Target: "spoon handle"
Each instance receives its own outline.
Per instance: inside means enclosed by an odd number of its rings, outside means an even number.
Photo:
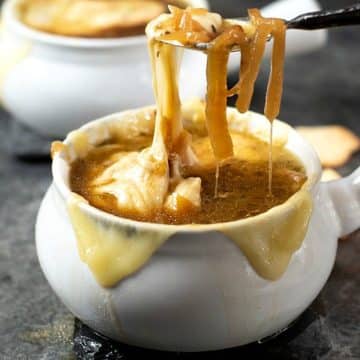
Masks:
[[[302,14],[287,22],[287,28],[290,29],[315,30],[318,29],[334,27],[352,25],[360,25],[360,2],[353,5],[342,9],[332,10],[324,10]]]

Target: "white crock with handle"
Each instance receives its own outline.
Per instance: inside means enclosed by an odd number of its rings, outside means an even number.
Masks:
[[[130,228],[129,235],[140,230],[154,235],[170,231],[174,233],[153,255],[148,263],[138,271],[111,288],[105,288],[99,285],[87,265],[80,260],[77,244],[67,211],[66,205],[71,195],[69,187],[69,164],[60,154],[56,155],[53,164],[53,182],[42,203],[36,226],[36,245],[41,266],[52,288],[72,313],[92,328],[118,341],[147,348],[174,351],[202,351],[229,348],[253,342],[273,334],[287,326],[307,308],[319,293],[329,276],[335,260],[338,238],[357,229],[360,224],[360,169],[347,178],[327,183],[319,183],[321,169],[317,155],[312,148],[295,130],[276,120],[274,129],[287,128],[288,140],[286,146],[303,161],[308,177],[308,183],[313,203],[313,210],[306,235],[300,248],[294,253],[284,274],[276,281],[266,280],[258,275],[239,248],[219,230],[219,224],[193,226],[189,225],[177,226],[142,223],[107,214],[86,204],[81,209],[86,216],[100,226],[110,227],[115,232]],[[267,224],[281,221],[290,208],[294,197],[283,204],[255,217],[230,223],[220,224],[222,229],[240,228],[246,226],[260,229]],[[79,130],[84,133],[105,134],[98,129],[108,122],[120,121],[129,115],[129,111],[109,116],[86,125]],[[262,116],[252,113],[238,116],[252,128],[267,123]],[[260,236],[265,237],[271,235],[259,232]]]

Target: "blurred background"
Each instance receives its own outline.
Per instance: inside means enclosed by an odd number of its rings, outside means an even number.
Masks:
[[[44,279],[36,258],[34,240],[34,227],[36,214],[43,196],[51,181],[49,151],[49,144],[52,139],[41,135],[21,124],[4,109],[0,111],[0,337],[0,359],[75,359],[74,344],[79,358],[97,358],[85,355],[81,344],[92,347],[86,341],[94,341],[95,346],[106,348],[106,340],[96,338],[79,324],[75,326],[74,319],[55,296]],[[359,135],[360,129],[360,78],[359,74],[360,52],[360,26],[329,30],[326,44],[314,51],[286,59],[284,88],[281,112],[279,118],[293,125],[342,124]],[[355,234],[352,240],[340,246],[334,272],[311,316],[311,321],[295,336],[262,349],[251,349],[246,355],[260,354],[275,359],[360,359],[360,352],[358,326],[360,322],[360,303],[354,299],[360,299],[359,269],[358,260],[360,255],[359,236]],[[263,7],[271,2],[264,0],[209,0],[211,9],[227,17],[245,16],[247,7]],[[266,83],[269,70],[268,62],[264,63],[257,84],[252,110],[263,112]],[[351,5],[355,0],[319,0],[320,5],[327,8],[338,8]],[[338,170],[342,175],[347,175],[360,164],[358,153],[344,166]],[[121,354],[121,350],[109,347],[123,359],[134,358],[131,354]],[[229,73],[229,85],[236,81],[237,73]],[[293,0],[294,6],[301,0]],[[242,353],[234,353],[234,359]]]

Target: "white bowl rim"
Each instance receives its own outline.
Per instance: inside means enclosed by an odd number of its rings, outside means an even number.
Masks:
[[[80,204],[81,209],[93,217],[104,223],[133,227],[151,231],[161,231],[160,229],[175,233],[193,233],[219,231],[233,228],[253,223],[254,227],[259,222],[275,216],[279,216],[283,213],[287,212],[291,202],[293,202],[300,192],[298,191],[289,198],[283,203],[255,216],[243,219],[221,223],[209,224],[193,224],[175,225],[137,221],[108,213],[89,204],[85,201]],[[303,149],[305,147],[311,158],[311,166],[313,171],[304,184],[301,189],[306,189],[310,192],[314,190],[315,186],[319,183],[321,175],[321,165],[317,154],[312,145],[289,125],[279,120],[275,120],[275,123],[280,123],[286,126],[293,135],[301,142]],[[72,191],[66,183],[62,176],[61,166],[66,163],[65,159],[58,154],[56,154],[53,159],[52,166],[53,183],[62,198],[66,201],[70,198]],[[90,127],[95,126],[99,123],[113,120],[118,118],[124,114],[142,110],[151,107],[143,107],[136,109],[128,110],[112,114],[92,121],[82,126],[78,130],[85,130]],[[263,115],[253,112],[248,112],[252,114],[263,117]],[[68,143],[68,136],[64,139],[64,144]],[[307,173],[309,169],[305,166]]]
[[[23,23],[18,19],[15,8],[18,0],[6,0],[3,5],[2,10],[2,16],[5,24],[7,25],[17,33],[25,38],[39,43],[61,47],[80,48],[93,48],[97,49],[125,47],[141,45],[146,44],[147,40],[146,35],[139,35],[114,38],[90,38],[66,36],[43,32],[32,28]],[[209,9],[209,5],[207,0],[195,0],[199,3],[199,7],[203,7]]]

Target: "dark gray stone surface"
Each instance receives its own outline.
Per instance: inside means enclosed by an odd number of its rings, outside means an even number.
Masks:
[[[1,111],[0,118],[0,360],[25,359],[71,359],[77,356],[90,359],[95,357],[84,351],[88,348],[88,338],[103,349],[95,358],[102,359],[107,353],[112,358],[132,359],[155,355],[159,358],[250,358],[257,356],[276,359],[360,359],[360,232],[352,235],[348,240],[340,242],[336,264],[330,279],[316,302],[294,327],[277,339],[261,345],[212,354],[185,355],[152,353],[113,345],[93,334],[79,324],[75,332],[76,354],[73,350],[74,340],[74,319],[52,292],[42,274],[36,257],[34,239],[34,223],[40,202],[50,182],[50,163],[39,158],[35,152],[24,161],[15,156],[34,142],[40,142],[32,137],[27,141],[6,114]],[[341,123],[360,133],[360,78],[359,74],[360,54],[360,28],[330,30],[329,42],[326,47],[316,52],[288,60],[286,66],[286,77],[281,117],[292,124],[318,124]],[[213,9],[220,11],[226,16],[242,15],[244,6],[262,6],[267,1],[240,1],[212,0]],[[265,77],[261,77],[253,107],[260,112],[263,106],[263,88]],[[346,175],[360,163],[358,154],[340,171]],[[335,7],[350,4],[354,1],[322,0],[323,5]],[[40,149],[46,146],[46,142],[41,142]]]

